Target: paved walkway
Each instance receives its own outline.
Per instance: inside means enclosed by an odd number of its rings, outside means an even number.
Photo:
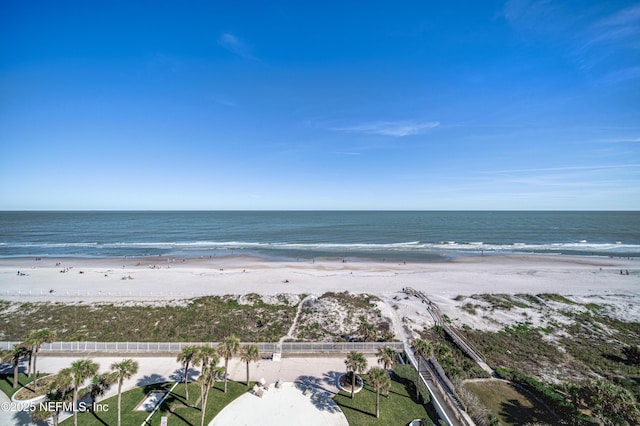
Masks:
[[[267,383],[274,383],[279,380],[286,382],[295,382],[298,388],[304,385],[318,392],[337,393],[336,378],[345,371],[344,356],[335,357],[307,357],[293,358],[285,357],[279,362],[264,359],[250,365],[250,380],[257,381],[264,378]],[[154,383],[184,380],[183,369],[174,356],[168,357],[133,357],[139,364],[139,369],[137,374],[123,383],[123,392],[138,386],[142,386]],[[44,356],[40,354],[37,364],[40,372],[54,373],[71,365],[78,357]],[[33,425],[27,412],[6,411],[0,408],[0,426]],[[229,372],[231,379],[243,382],[246,380],[246,364],[242,362],[236,357],[229,362]],[[100,372],[108,371],[112,363],[130,357],[96,356],[91,358],[100,365]],[[195,381],[200,372],[198,368],[191,367],[188,372],[190,381]],[[101,400],[108,398],[117,394],[117,386],[113,386]],[[376,357],[367,357],[369,366],[376,365]],[[4,393],[0,392],[0,403],[6,399]],[[26,363],[21,366],[21,371],[26,371]],[[61,415],[61,419],[67,416]]]
[[[293,383],[283,383],[279,389],[272,384],[261,398],[251,393],[243,395],[224,408],[212,421],[208,426],[245,425],[255,425],[276,426],[301,424],[307,426],[348,426],[348,422],[342,411],[332,399],[333,394],[323,389],[314,382],[300,380]]]
[[[24,411],[14,411],[6,410],[7,404],[11,404],[10,398],[2,392],[0,392],[0,413],[0,426],[4,426],[27,425],[31,424],[31,419],[28,413]]]

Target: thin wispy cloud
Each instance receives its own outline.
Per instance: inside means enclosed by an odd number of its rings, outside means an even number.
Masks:
[[[602,83],[607,84],[613,85],[625,81],[640,78],[640,66],[634,66],[620,69],[612,72],[608,74],[602,79]]]
[[[550,0],[509,0],[504,4],[503,15],[512,25],[524,26],[526,27],[533,26],[536,22],[539,26],[541,22],[545,25],[549,25],[549,20],[541,20],[541,18],[549,17],[554,10],[556,8]]]
[[[369,134],[389,136],[398,137],[402,137],[421,134],[426,132],[431,129],[438,127],[440,123],[436,121],[428,122],[416,122],[394,121],[377,121],[342,127],[335,127],[330,130],[345,132]]]
[[[563,48],[576,65],[578,69],[594,77],[597,83],[608,85],[617,84],[640,77],[640,65],[636,59],[640,45],[640,4],[614,9],[605,2],[593,7],[583,7],[577,12],[569,8],[566,3],[556,0],[507,0],[501,15],[515,30],[524,32],[528,39],[533,35],[534,40],[539,41],[539,36],[546,43]]]
[[[498,174],[521,173],[550,172],[577,171],[602,170],[613,169],[639,168],[640,164],[611,164],[607,165],[579,166],[553,167],[543,168],[510,169],[486,171],[482,173],[489,174]]]
[[[640,4],[636,4],[628,7],[600,20],[597,24],[597,26],[612,27],[621,27],[626,28],[636,26],[640,20]]]
[[[229,33],[223,33],[217,40],[218,44],[225,49],[235,55],[247,60],[258,60],[244,42],[241,41],[238,37],[233,34]]]
[[[237,107],[238,105],[236,102],[222,95],[218,95],[215,94],[211,95],[207,95],[206,98],[207,100],[226,107]]]
[[[339,151],[336,151],[335,153],[336,155],[353,156],[358,156],[362,154],[359,152],[340,151]]]
[[[585,31],[583,43],[581,49],[586,51],[593,48],[604,47],[610,47],[630,49],[640,49],[640,4],[622,9],[596,21]]]
[[[607,143],[639,143],[640,141],[640,137],[620,137],[622,138],[618,138],[604,139],[598,142]]]

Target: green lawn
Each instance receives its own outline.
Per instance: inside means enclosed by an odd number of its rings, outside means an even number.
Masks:
[[[150,390],[157,389],[169,390],[174,383],[169,382],[141,387],[137,387],[122,394],[122,424],[127,425],[138,425],[142,423],[149,413],[142,411],[133,411],[135,407],[139,404]],[[86,425],[117,425],[117,395],[106,400],[100,402],[100,405],[106,410],[99,412],[89,412],[79,413],[78,418],[79,424]],[[72,424],[73,420],[70,418],[61,424]]]
[[[24,385],[25,386],[33,381],[23,373],[19,373],[18,380],[19,384],[14,390],[13,386],[13,374],[6,374],[0,375],[0,391],[4,392],[10,399],[14,393],[21,389]],[[42,377],[48,374],[40,373],[37,377]]]
[[[189,399],[188,403],[184,398],[185,394],[184,384],[177,385],[172,394],[154,416],[152,420],[152,425],[159,425],[162,416],[168,416],[169,424],[174,425],[200,425],[201,417],[201,409],[188,406],[194,405],[200,396],[200,389],[198,385],[194,383],[189,383]],[[245,383],[228,381],[228,392],[224,394],[224,382],[217,382],[214,388],[210,390],[208,398],[207,409],[205,419],[205,425],[209,423],[225,406],[248,391],[252,387],[247,387]]]
[[[200,425],[201,411],[199,407],[194,406],[200,395],[200,387],[195,383],[189,383],[189,402],[185,400],[184,384],[179,384],[165,401],[152,418],[151,425],[160,425],[162,416],[168,416],[170,425]],[[168,390],[173,386],[174,382],[170,382],[135,388],[122,394],[122,425],[140,425],[149,414],[144,411],[133,411],[149,391],[156,389]],[[211,390],[209,395],[205,420],[206,425],[216,414],[232,401],[248,390],[245,384],[229,381],[228,386],[228,393],[223,393],[224,382],[216,383],[216,387]],[[108,410],[93,413],[87,412],[79,414],[79,424],[91,426],[117,425],[117,395],[99,403]],[[73,419],[66,420],[63,424],[71,424]]]
[[[384,395],[380,395],[380,418],[375,418],[375,407],[376,394],[375,389],[367,384],[366,376],[364,376],[365,386],[363,390],[356,394],[352,401],[349,393],[341,392],[334,397],[334,401],[340,406],[351,426],[388,425],[404,425],[415,419],[428,419],[428,415],[424,405],[417,402],[411,391],[411,384],[407,382],[392,381],[392,386],[387,399]]]
[[[534,423],[551,424],[555,424],[558,420],[542,406],[524,392],[511,384],[505,382],[494,380],[489,380],[478,382],[469,382],[464,385],[469,391],[477,395],[483,405],[484,405],[499,419],[500,424],[509,425],[524,425]]]

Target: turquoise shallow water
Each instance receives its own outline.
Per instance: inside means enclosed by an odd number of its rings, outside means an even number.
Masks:
[[[197,211],[167,212],[100,211],[96,212],[0,212],[0,257],[22,257],[26,256],[67,257],[155,256],[160,255],[195,257],[237,254],[255,255],[270,258],[314,258],[318,257],[377,258],[393,258],[409,260],[428,260],[465,255],[523,253],[548,253],[574,255],[627,256],[640,257],[640,212],[419,212],[323,211],[313,212],[267,211],[219,212]]]

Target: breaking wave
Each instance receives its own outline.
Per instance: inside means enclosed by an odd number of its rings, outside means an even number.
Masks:
[[[9,257],[30,255],[75,256],[83,257],[102,256],[137,255],[142,256],[163,254],[188,256],[218,253],[224,254],[238,252],[276,255],[286,252],[287,257],[293,254],[303,256],[308,253],[342,256],[352,256],[372,254],[389,255],[404,253],[418,255],[445,255],[485,253],[558,253],[608,255],[640,255],[640,245],[621,243],[591,243],[587,241],[536,244],[526,243],[493,243],[473,241],[467,242],[448,241],[432,242],[422,242],[418,241],[389,243],[311,243],[291,242],[195,241],[176,241],[174,242],[103,242],[45,243],[32,242],[6,243],[0,244],[0,256]]]

